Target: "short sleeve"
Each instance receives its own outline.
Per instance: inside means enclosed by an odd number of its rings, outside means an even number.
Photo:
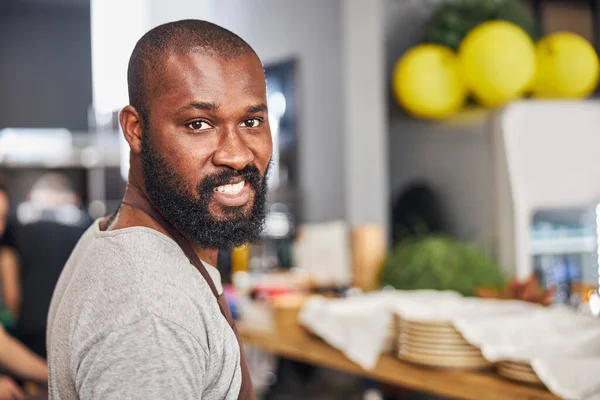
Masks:
[[[148,316],[109,334],[86,351],[82,357],[82,361],[76,371],[76,387],[79,398],[92,400],[131,399],[201,399],[204,388],[204,381],[207,359],[206,352],[190,333],[176,324],[155,316]]]

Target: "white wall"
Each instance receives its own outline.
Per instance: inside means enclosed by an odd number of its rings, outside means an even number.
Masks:
[[[148,8],[148,30],[163,23],[184,19],[198,19],[211,20],[212,16],[212,5],[211,0],[145,0]]]
[[[300,106],[298,131],[300,174],[303,202],[303,216],[306,221],[322,221],[345,217],[346,204],[345,181],[345,159],[342,54],[342,18],[340,0],[213,0],[213,21],[233,31],[247,41],[256,51],[265,64],[293,58],[298,60]]]
[[[157,25],[176,20],[189,18],[210,19],[210,0],[128,0],[124,2],[120,0],[91,0],[91,12],[93,88],[94,105],[98,113],[104,113],[119,110],[128,103],[127,84],[126,79],[128,62],[132,51],[136,43],[143,34]]]
[[[93,94],[94,109],[99,119],[104,114],[109,114],[120,109],[128,104],[127,75],[128,60],[137,41],[147,29],[147,19],[146,0],[130,0],[126,2],[119,0],[91,0],[91,32],[92,54]]]
[[[389,173],[387,153],[388,138],[385,108],[385,92],[387,78],[385,74],[384,18],[386,9],[386,0],[344,0],[342,4],[343,38],[344,114],[344,135],[346,144],[345,151],[346,216],[351,224],[375,223],[387,229],[389,222],[388,194],[389,190]]]
[[[487,251],[494,252],[496,238],[494,228],[494,217],[493,154],[488,129],[488,113],[473,116],[472,122],[454,120],[444,123],[425,122],[404,118],[395,118],[390,127],[390,186],[396,196],[408,185],[416,181],[425,182],[439,195],[446,222],[451,233],[463,239],[473,240]]]

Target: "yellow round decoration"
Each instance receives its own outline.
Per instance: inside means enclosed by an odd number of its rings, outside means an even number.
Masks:
[[[568,32],[562,32],[549,35],[541,39],[536,46],[536,50],[538,61],[538,70],[533,91],[534,96],[540,98],[584,98],[590,95],[597,87],[600,71],[600,63],[597,53],[589,42],[579,35]]]
[[[534,43],[528,34],[521,27],[506,21],[495,20],[485,22],[475,27],[465,36],[459,48],[459,54],[462,65],[465,82],[468,88],[482,105],[491,107],[498,106],[519,98],[532,86],[536,71],[536,59]]]
[[[460,66],[455,53],[450,49],[440,45],[424,44],[412,48],[401,57],[396,64],[393,73],[393,90],[397,100],[405,110],[416,117],[428,119],[440,119],[451,115],[461,109],[466,99],[466,90],[460,75]]]

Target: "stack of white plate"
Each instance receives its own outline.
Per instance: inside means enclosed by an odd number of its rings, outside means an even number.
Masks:
[[[399,332],[399,318],[394,315],[392,321],[389,326],[385,336],[384,344],[383,353],[388,354],[393,354],[396,350]]]
[[[476,370],[489,367],[493,365],[483,357],[479,349],[468,343],[452,324],[447,322],[420,322],[401,319],[399,323],[400,332],[398,342],[398,357],[402,360],[426,366],[433,367]]]
[[[530,365],[527,363],[521,362],[507,361],[503,361],[497,364],[496,371],[500,376],[509,379],[522,383],[537,385],[543,386],[544,385]]]

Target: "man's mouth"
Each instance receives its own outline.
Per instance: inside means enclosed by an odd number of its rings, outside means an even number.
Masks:
[[[250,185],[246,180],[242,180],[236,183],[227,184],[216,187],[213,192],[213,200],[222,205],[228,207],[237,207],[242,206],[248,203],[251,197]]]
[[[247,182],[243,180],[237,183],[222,185],[215,188],[215,192],[217,192],[229,195],[236,195],[240,193],[244,188]]]

